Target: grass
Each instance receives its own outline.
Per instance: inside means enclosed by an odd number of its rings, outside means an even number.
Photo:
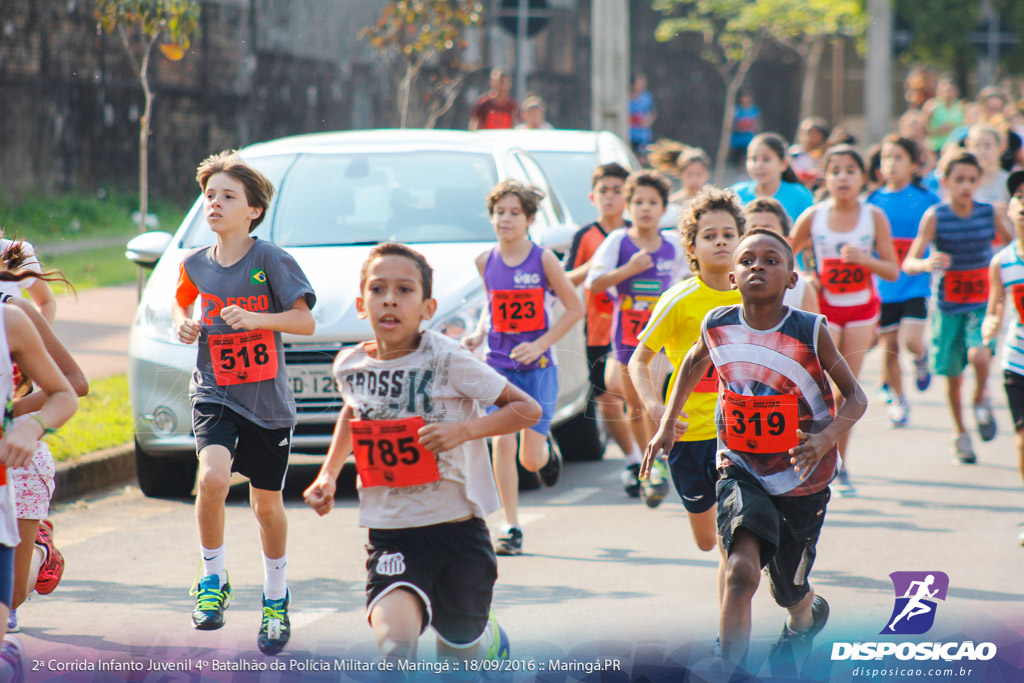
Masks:
[[[91,382],[89,395],[80,398],[78,410],[69,422],[60,429],[56,435],[48,437],[49,446],[56,461],[72,460],[94,451],[130,443],[133,438],[133,423],[126,375],[121,375]]]
[[[128,283],[136,280],[140,268],[124,257],[125,250],[122,245],[54,255],[47,255],[45,251],[40,251],[39,257],[45,269],[60,269],[77,290]],[[62,282],[52,282],[51,287],[56,295],[65,294],[68,290]]]

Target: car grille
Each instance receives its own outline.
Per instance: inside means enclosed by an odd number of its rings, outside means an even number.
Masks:
[[[311,379],[320,380],[324,374],[329,375],[331,366],[338,352],[349,344],[338,343],[326,345],[285,345],[285,361],[290,370],[297,409],[301,424],[303,416],[311,417],[322,415],[330,424],[326,432],[329,437],[336,417],[342,406],[341,396],[335,390],[328,393],[322,391],[310,392],[307,387],[305,392],[300,391],[291,369],[300,368],[313,370],[315,376]]]

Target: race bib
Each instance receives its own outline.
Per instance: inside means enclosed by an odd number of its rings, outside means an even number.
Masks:
[[[893,238],[892,240],[897,263],[901,268],[905,259],[909,252],[910,248],[913,243],[913,239],[901,238]]]
[[[704,376],[698,382],[693,393],[717,393],[718,389],[718,375],[716,367],[712,362]]]
[[[505,333],[530,332],[544,330],[546,326],[544,312],[544,290],[538,287],[529,289],[509,290],[494,290],[490,292],[493,329],[498,332]]]
[[[639,345],[638,336],[645,327],[651,316],[651,310],[622,309],[620,313],[620,323],[622,330],[622,340],[624,345],[634,347]]]
[[[1011,296],[1019,316],[1018,319],[1024,325],[1024,284],[1016,284],[1011,286]]]
[[[827,292],[837,295],[855,293],[868,289],[871,283],[870,273],[865,267],[847,262],[842,259],[822,259],[821,280],[822,285]]]
[[[799,424],[798,395],[786,394],[771,396],[743,396],[725,389],[722,399],[722,409],[725,420],[725,443],[730,450],[750,453],[765,454],[785,453],[799,443],[795,432]]]
[[[418,432],[426,422],[419,416],[398,420],[354,420],[349,423],[352,429],[353,449],[361,485],[365,488],[384,486],[395,488],[413,486],[429,483],[441,479],[435,455],[420,444]]]
[[[274,333],[268,330],[253,330],[229,334],[213,335],[209,337],[209,348],[216,383],[220,386],[226,386],[263,381],[276,378],[278,368],[278,359]]]
[[[968,271],[946,271],[944,276],[943,291],[945,301],[949,303],[962,304],[975,304],[987,302],[989,287],[988,271],[986,267]]]

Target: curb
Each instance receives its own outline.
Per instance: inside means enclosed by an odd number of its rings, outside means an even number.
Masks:
[[[128,443],[123,445],[90,453],[74,461],[64,461],[56,464],[55,481],[55,492],[51,502],[66,502],[77,499],[84,495],[100,489],[132,480],[136,477],[136,469],[133,443]]]

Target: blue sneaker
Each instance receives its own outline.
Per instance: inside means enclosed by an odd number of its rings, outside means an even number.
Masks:
[[[10,612],[7,627],[7,633],[20,633],[20,627],[17,620],[17,616],[16,609],[12,609]]]
[[[879,404],[888,405],[892,403],[893,399],[890,389],[887,383],[883,383],[879,388],[876,394],[876,400]]]
[[[202,578],[199,582],[197,587],[189,594],[196,596],[196,606],[192,615],[194,627],[200,630],[216,630],[225,625],[224,612],[228,607],[233,596],[230,583],[225,583],[222,587],[218,575],[213,574]]]
[[[264,595],[263,600],[263,615],[260,630],[258,636],[258,647],[263,654],[270,655],[275,655],[282,651],[290,638],[290,621],[288,613],[290,598],[290,590],[283,599],[276,600],[268,600]]]
[[[928,367],[928,358],[927,354],[921,358],[914,360],[916,383],[917,389],[922,392],[926,390],[930,386],[931,378],[931,374]]]
[[[492,641],[485,656],[486,660],[508,660],[510,651],[509,640],[505,631],[498,623],[494,614],[493,610],[490,611],[488,622],[488,627],[492,629]]]
[[[892,426],[896,428],[900,428],[906,426],[909,422],[910,406],[905,396],[903,398],[889,406],[888,411],[889,418]]]
[[[14,636],[8,636],[4,638],[0,647],[0,660],[10,668],[10,676],[9,681],[12,683],[23,683],[25,680],[25,668],[26,662],[23,647],[19,639]]]

